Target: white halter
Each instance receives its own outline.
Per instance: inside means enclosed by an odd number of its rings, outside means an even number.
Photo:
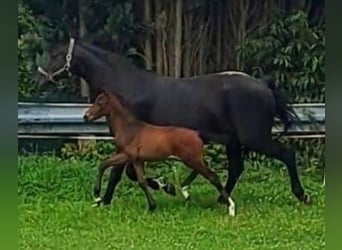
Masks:
[[[66,56],[66,63],[59,69],[52,73],[49,73],[39,66],[38,69],[38,71],[51,81],[55,82],[53,78],[58,75],[66,71],[70,74],[69,75],[71,74],[69,70],[70,70],[70,68],[72,57],[72,53],[74,48],[75,40],[74,38],[71,38],[69,44],[68,50]]]

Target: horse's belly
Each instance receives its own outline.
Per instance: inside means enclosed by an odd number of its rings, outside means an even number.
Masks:
[[[161,160],[167,159],[170,155],[170,150],[165,141],[161,138],[152,134],[149,138],[141,140],[135,144],[126,146],[124,150],[127,155],[132,159],[136,159],[148,161]]]
[[[153,145],[151,146],[143,146],[139,151],[137,157],[138,159],[148,161],[156,161],[163,160],[167,159],[170,155],[170,152],[163,147],[163,145]]]

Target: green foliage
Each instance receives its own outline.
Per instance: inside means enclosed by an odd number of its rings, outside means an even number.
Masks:
[[[320,138],[316,139],[289,139],[283,138],[279,140],[286,146],[294,148],[297,154],[297,161],[298,167],[308,172],[312,172],[321,171],[325,163],[325,140]],[[64,160],[69,160],[73,163],[86,160],[93,165],[97,165],[103,159],[116,152],[116,146],[111,142],[98,141],[98,142],[91,144],[91,143],[80,148],[74,143],[65,144],[61,149],[61,155]],[[205,160],[210,168],[214,169],[216,171],[226,173],[227,157],[225,147],[217,144],[210,144],[205,147]],[[271,158],[252,152],[248,152],[245,156],[245,166],[251,168],[257,169],[264,168],[273,168],[275,167],[285,169],[283,164]],[[149,173],[158,176],[167,175],[173,166],[183,166],[183,164],[177,160],[168,160],[166,161],[148,163]],[[187,169],[184,173],[188,173]]]
[[[35,58],[36,60],[36,54],[41,48],[42,38],[39,34],[39,26],[41,23],[33,16],[31,12],[26,6],[19,3],[18,8],[18,95],[19,99],[23,97],[32,97],[35,93],[37,89],[37,85],[32,82],[31,78],[32,74],[36,69]]]
[[[89,143],[80,147],[77,144],[73,143],[68,143],[64,145],[61,149],[61,158],[69,160],[74,163],[78,161],[83,160],[96,164],[110,155],[116,152],[116,148],[114,144],[112,143],[105,142],[101,141],[94,143]]]
[[[300,11],[292,14],[277,14],[273,20],[260,32],[251,35],[239,46],[238,51],[240,57],[245,63],[245,70],[255,76],[260,76],[264,74],[269,74],[275,77],[276,81],[288,92],[291,102],[324,102],[325,100],[325,34],[325,25],[323,24],[317,27],[309,27],[307,14]]]

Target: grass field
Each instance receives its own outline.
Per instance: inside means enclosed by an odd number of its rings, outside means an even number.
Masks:
[[[153,193],[158,206],[153,214],[148,213],[144,195],[136,184],[129,182],[125,176],[117,188],[116,197],[110,207],[96,209],[91,207],[92,197],[91,193],[95,169],[86,162],[71,163],[52,157],[24,157],[19,157],[19,178],[18,193],[20,249],[97,249],[101,250],[112,249],[217,249],[260,249],[264,250],[271,249],[325,249],[324,201],[325,194],[317,174],[300,172],[304,186],[313,198],[313,205],[307,207],[298,203],[289,190],[289,179],[285,171],[277,167],[256,169],[248,166],[233,194],[238,214],[235,218],[228,217],[225,209],[215,202],[218,196],[217,191],[200,177],[191,186],[192,201],[185,202],[181,196],[171,197],[159,192]],[[183,178],[185,170],[179,168],[179,175]],[[222,181],[226,179],[222,174]]]

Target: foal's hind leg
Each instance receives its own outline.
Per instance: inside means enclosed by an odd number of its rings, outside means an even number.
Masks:
[[[149,208],[149,209],[151,212],[155,210],[156,208],[156,204],[150,192],[149,193],[147,182],[144,176],[144,167],[143,162],[138,161],[134,161],[133,165],[137,175],[138,182],[140,186],[144,192],[148,202]]]
[[[257,143],[253,148],[256,152],[262,153],[268,156],[273,157],[281,161],[286,165],[289,175],[291,183],[291,188],[293,193],[297,198],[297,199],[305,204],[310,204],[310,199],[309,195],[305,194],[304,190],[300,181],[297,170],[295,155],[295,151],[290,148],[286,148],[278,142],[272,140],[272,138],[268,139]]]
[[[102,199],[100,197],[101,186],[102,180],[103,175],[105,171],[108,167],[113,166],[113,168],[120,167],[122,166],[118,164],[121,164],[127,161],[128,159],[127,155],[122,153],[118,153],[118,154],[112,156],[102,162],[101,163],[98,167],[98,171],[95,184],[94,189],[95,202],[99,203]]]
[[[200,174],[212,184],[218,190],[228,206],[229,215],[231,216],[235,216],[235,205],[232,199],[230,198],[228,193],[221,184],[220,180],[217,174],[216,174],[207,167],[204,163],[203,159],[199,159],[201,160],[195,160],[185,161],[186,165],[188,166]]]

